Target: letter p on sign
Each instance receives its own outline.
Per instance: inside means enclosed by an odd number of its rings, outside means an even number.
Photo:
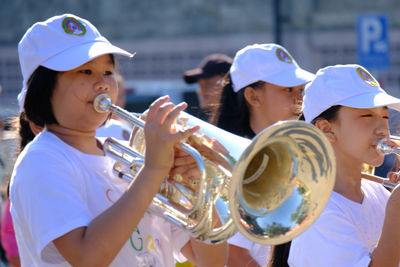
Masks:
[[[389,51],[390,49],[388,40],[387,17],[384,15],[363,15],[358,17],[357,24],[358,50],[358,54],[359,64],[369,69],[385,69],[389,68]]]

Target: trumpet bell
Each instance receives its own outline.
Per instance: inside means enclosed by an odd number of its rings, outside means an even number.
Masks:
[[[332,147],[323,133],[313,125],[298,121],[283,121],[269,127],[255,137],[250,145],[245,150],[233,169],[231,183],[231,189],[229,193],[230,211],[234,222],[239,231],[246,237],[255,242],[268,245],[275,245],[288,242],[303,232],[316,220],[328,201],[335,182],[336,170],[335,156]]]

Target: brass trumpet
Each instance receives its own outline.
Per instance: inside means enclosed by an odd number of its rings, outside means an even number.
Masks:
[[[317,218],[327,203],[334,186],[336,170],[336,165],[333,150],[325,135],[313,125],[299,121],[281,121],[267,128],[251,140],[237,136],[198,119],[182,111],[173,127],[177,128],[195,125],[200,125],[200,131],[181,143],[182,148],[196,159],[200,173],[200,179],[197,191],[178,178],[168,177],[153,200],[150,209],[158,215],[189,231],[193,237],[208,243],[218,243],[226,240],[239,230],[245,236],[256,243],[276,245],[289,241],[307,229]],[[129,143],[124,143],[108,137],[104,146],[105,153],[117,160],[113,170],[122,178],[134,180],[138,169],[142,166],[145,143],[143,131],[144,121],[132,114],[113,104],[106,93],[95,97],[94,106],[98,112],[111,112],[134,125]],[[217,213],[221,225],[216,227],[213,222],[213,212]]]

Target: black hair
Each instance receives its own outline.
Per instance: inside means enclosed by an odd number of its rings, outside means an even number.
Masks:
[[[58,123],[54,115],[51,104],[50,100],[57,82],[58,72],[47,68],[40,65],[33,73],[29,79],[27,83],[27,90],[24,103],[24,108],[27,119],[38,125],[44,125]],[[29,128],[29,122],[28,125]]]
[[[291,245],[291,241],[289,241],[289,242],[278,245],[272,246],[271,257],[270,261],[268,264],[269,267],[288,267],[288,259]]]
[[[43,128],[46,124],[57,123],[53,113],[50,100],[57,81],[58,72],[42,66],[39,66],[33,73],[28,80],[27,85],[27,90],[24,102],[24,111],[20,112],[19,118],[13,120],[20,138],[19,149],[18,155],[22,151],[29,142],[32,141],[35,136],[30,127],[29,122],[30,121]],[[9,180],[7,187],[7,191],[6,192],[8,198],[9,196]]]
[[[250,127],[250,114],[248,104],[244,96],[245,88],[240,89],[238,92],[234,92],[232,85],[232,81],[229,72],[223,79],[220,84],[222,91],[219,105],[217,105],[213,115],[214,116],[211,120],[218,127],[225,130],[240,136],[243,136],[248,138],[252,138],[256,135]],[[245,87],[250,87],[256,89],[260,88],[266,83],[262,81],[258,81]]]
[[[29,122],[30,121],[40,126],[44,127],[45,124],[57,123],[52,110],[50,100],[57,81],[58,72],[49,69],[42,66],[39,66],[32,74],[27,83],[27,90],[24,102],[24,111],[22,111],[16,123],[20,139],[19,154],[31,140],[32,141],[35,136],[30,127]],[[7,189],[7,198],[9,194],[9,183]]]
[[[332,121],[336,120],[338,112],[341,107],[341,105],[336,105],[332,106],[320,114],[310,122],[315,125],[318,120],[323,119],[330,121]]]
[[[20,142],[19,151],[21,152],[25,147],[28,143],[34,139],[35,135],[32,131],[29,124],[29,121],[26,119],[25,112],[21,112],[19,118],[18,123],[19,121],[19,126],[18,133],[20,138]],[[39,125],[43,127],[45,125]]]

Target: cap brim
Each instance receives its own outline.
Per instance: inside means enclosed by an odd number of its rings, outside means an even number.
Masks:
[[[400,112],[400,99],[392,96],[384,92],[380,91],[381,92],[372,92],[359,95],[348,98],[338,102],[337,104],[355,108],[374,108],[378,107],[387,106]]]
[[[79,45],[66,50],[50,58],[41,64],[42,66],[58,71],[65,71],[73,69],[92,60],[93,59],[106,54],[116,54],[129,57],[133,57],[134,55],[107,42],[101,41],[97,41]]]
[[[295,70],[291,72],[285,71],[284,72],[275,74],[262,80],[266,82],[281,86],[288,87],[298,86],[301,85],[306,84],[312,81],[315,77],[316,76],[312,73],[307,71],[300,68],[296,68]]]
[[[201,68],[197,68],[195,69],[189,70],[184,73],[184,78],[185,82],[191,84],[189,83],[194,83],[198,81],[198,79],[203,78],[203,74],[204,74],[202,69]]]

